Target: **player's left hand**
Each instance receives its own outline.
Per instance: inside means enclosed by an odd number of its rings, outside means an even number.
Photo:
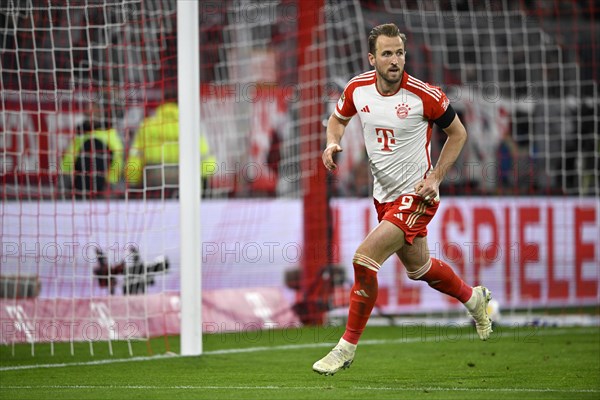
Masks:
[[[437,203],[440,199],[439,194],[439,183],[437,179],[433,175],[429,175],[429,176],[422,180],[414,187],[415,193],[423,198],[424,202],[430,205]]]

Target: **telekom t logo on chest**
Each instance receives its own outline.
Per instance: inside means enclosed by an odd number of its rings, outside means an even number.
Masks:
[[[378,136],[377,141],[379,143],[383,143],[382,151],[390,152],[393,150],[388,146],[391,144],[395,144],[396,142],[394,138],[394,134],[393,129],[385,128],[375,128],[377,136]]]

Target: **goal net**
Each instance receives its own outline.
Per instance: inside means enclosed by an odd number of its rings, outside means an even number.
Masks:
[[[93,1],[43,2],[15,0],[4,2],[0,8],[2,52],[0,75],[2,95],[0,144],[2,209],[1,216],[2,259],[0,263],[1,343],[13,346],[22,342],[31,344],[31,352],[35,354],[37,342],[50,343],[52,353],[56,346],[66,346],[67,352],[134,354],[139,342],[144,352],[153,352],[148,337],[174,335],[178,309],[173,296],[178,286],[178,275],[172,271],[173,254],[177,254],[178,242],[168,239],[178,234],[178,223],[164,195],[152,203],[128,194],[126,174],[131,174],[126,165],[135,134],[159,104],[177,99],[168,89],[176,85],[176,53],[173,47],[176,31],[174,2],[150,1]],[[166,339],[161,347],[169,352],[171,344]],[[166,192],[168,185],[159,185]]]
[[[202,256],[204,332],[216,332],[296,325],[307,317],[302,304],[293,308],[309,291],[313,305],[327,300],[328,290],[318,284],[328,256],[317,259],[304,255],[304,238],[315,236],[313,251],[323,252],[327,226],[319,222],[303,233],[304,215],[310,213],[311,198],[305,189],[310,178],[326,190],[319,164],[324,121],[346,80],[366,68],[362,18],[358,2],[319,1],[314,4],[294,1],[252,2],[240,1],[199,3],[201,100],[201,133],[178,132],[177,79],[177,42],[186,36],[177,32],[176,1],[72,1],[62,4],[12,0],[0,7],[3,47],[1,76],[2,250],[0,293],[2,328],[0,341],[16,353],[24,342],[33,354],[40,343],[49,344],[52,352],[64,345],[69,353],[144,354],[179,350],[169,336],[179,334],[179,297],[178,134],[200,134],[201,171],[189,173],[189,179],[202,179]],[[318,307],[314,313],[321,317],[329,307]],[[325,216],[327,201],[324,197],[319,210]],[[312,261],[310,275],[303,268]]]
[[[354,250],[377,223],[359,119],[354,117],[346,132],[336,174],[327,174],[320,162],[325,140],[324,121],[329,117],[348,79],[369,69],[366,40],[369,30],[378,23],[395,22],[408,37],[406,71],[445,90],[469,132],[469,142],[441,188],[442,204],[428,231],[431,254],[447,260],[468,283],[489,286],[506,321],[531,322],[552,310],[565,319],[572,311],[593,308],[600,300],[598,266],[599,184],[598,30],[594,23],[600,11],[594,2],[457,1],[351,0],[200,1],[200,132],[178,132],[177,43],[187,36],[177,30],[176,0],[74,0],[64,3],[9,0],[0,5],[1,70],[0,144],[1,176],[0,342],[17,353],[24,342],[33,354],[42,342],[53,350],[63,344],[70,353],[147,354],[178,350],[180,287],[179,178],[178,135],[200,135],[201,171],[185,171],[184,179],[202,179],[201,234],[203,330],[210,333],[325,323],[346,316]],[[402,263],[393,257],[379,271],[380,292],[375,315],[466,319],[461,305],[406,277]],[[431,159],[436,160],[446,135],[434,128]],[[589,314],[574,321],[590,323]]]

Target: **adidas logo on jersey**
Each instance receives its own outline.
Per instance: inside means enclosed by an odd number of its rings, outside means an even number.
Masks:
[[[368,105],[367,105],[360,110],[361,112],[370,113],[370,110]]]

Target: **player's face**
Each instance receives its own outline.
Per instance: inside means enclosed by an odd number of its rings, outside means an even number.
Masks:
[[[376,54],[374,55],[369,53],[369,60],[372,66],[374,66],[378,75],[389,84],[397,84],[401,79],[405,64],[405,54],[404,43],[400,37],[389,37],[382,35],[376,39]]]

